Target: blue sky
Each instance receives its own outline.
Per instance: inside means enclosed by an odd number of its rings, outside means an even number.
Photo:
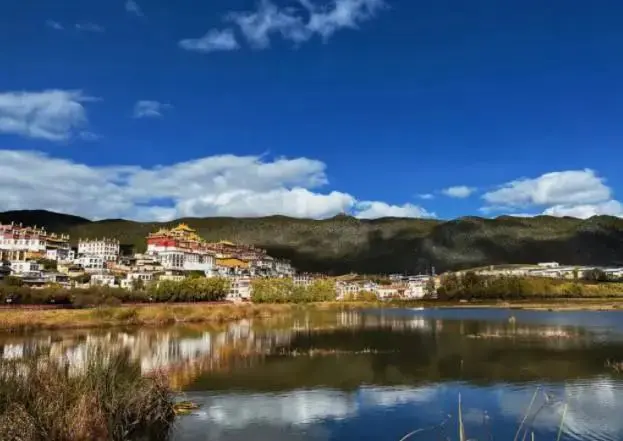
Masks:
[[[586,217],[596,214],[623,215],[617,196],[622,185],[619,154],[623,134],[623,58],[623,2],[535,1],[292,0],[136,1],[67,0],[62,2],[35,0],[26,3],[4,1],[0,34],[0,209],[45,208],[99,218],[165,219],[185,215],[205,216],[218,215],[255,216],[276,213],[319,218],[346,212],[362,217],[402,216],[451,218],[466,215],[547,214]]]

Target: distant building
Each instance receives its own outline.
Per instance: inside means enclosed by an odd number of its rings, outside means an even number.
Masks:
[[[364,290],[362,285],[358,283],[352,282],[340,282],[342,281],[336,283],[335,287],[336,291],[336,296],[337,300],[342,300],[354,297],[359,293]]]
[[[297,274],[292,277],[294,285],[306,287],[312,285],[314,281],[314,278],[309,274]]]
[[[230,289],[227,295],[226,299],[230,301],[247,301],[251,299],[251,294],[252,290],[251,283],[251,279],[248,277],[234,277],[230,282]]]
[[[48,233],[45,228],[30,227],[26,227],[21,224],[10,223],[12,224],[0,224],[0,260],[21,261],[31,259],[36,259],[45,258],[48,250],[57,250],[58,255],[62,255],[70,250],[68,235],[58,235],[54,233]]]
[[[177,227],[170,229],[161,229],[154,233],[150,233],[147,238],[147,254],[158,260],[162,265],[164,269],[171,270],[202,271],[207,275],[212,273],[215,263],[214,252],[210,250],[205,241],[197,235],[196,231],[185,224],[181,222]]]
[[[536,265],[543,268],[556,268],[560,267],[560,264],[557,262],[541,262]]]
[[[41,264],[40,264],[35,261],[13,261],[9,264],[13,274],[18,275],[31,274],[36,273],[40,273],[43,269]]]
[[[78,256],[94,256],[101,257],[106,262],[113,262],[118,260],[120,253],[120,244],[118,240],[114,239],[103,238],[101,239],[81,239],[78,244]]]
[[[85,271],[90,273],[95,272],[99,272],[103,271],[106,267],[104,258],[100,256],[96,256],[84,255],[75,260],[74,264],[75,263],[81,266]]]
[[[116,287],[114,275],[105,273],[95,274],[91,275],[90,284],[92,286],[101,286]]]

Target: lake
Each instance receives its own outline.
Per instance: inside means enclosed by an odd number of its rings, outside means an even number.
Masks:
[[[201,405],[192,415],[180,417],[172,434],[173,441],[396,440],[420,428],[409,440],[458,440],[459,398],[467,439],[490,440],[513,440],[522,420],[537,440],[556,440],[563,419],[561,440],[623,440],[623,376],[606,367],[606,360],[623,361],[623,312],[550,312],[495,309],[381,309],[358,311],[312,311],[260,320],[248,320],[219,326],[184,326],[161,329],[129,329],[70,331],[0,336],[1,357],[18,358],[36,355],[70,359],[73,369],[80,369],[91,345],[129,351],[145,373],[164,369],[173,385],[184,391],[183,397]]]

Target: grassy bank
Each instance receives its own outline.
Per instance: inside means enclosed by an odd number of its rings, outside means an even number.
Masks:
[[[207,322],[220,323],[248,318],[261,317],[267,317],[277,314],[290,312],[296,305],[275,305],[190,303],[190,304],[158,305],[144,305],[109,307],[103,307],[84,309],[30,310],[22,309],[0,310],[0,331],[14,331],[44,329],[63,329],[138,325],[147,326],[159,326],[180,323],[192,323]]]
[[[165,440],[174,418],[173,394],[160,376],[142,377],[139,364],[130,361],[126,353],[106,355],[101,350],[93,349],[87,355],[85,364],[79,369],[73,369],[69,366],[35,358],[26,361],[0,360],[0,438],[5,441],[104,441]]]
[[[377,302],[364,301],[358,302],[321,302],[302,305],[296,304],[220,304],[198,303],[163,305],[129,305],[83,309],[0,309],[0,331],[11,332],[44,329],[72,329],[123,326],[161,326],[174,324],[211,323],[219,324],[243,319],[269,317],[305,309],[316,310],[348,310],[372,308],[499,308],[559,311],[584,310],[623,310],[623,297],[617,298],[548,298],[511,300],[507,301],[491,299],[463,301],[433,300]]]

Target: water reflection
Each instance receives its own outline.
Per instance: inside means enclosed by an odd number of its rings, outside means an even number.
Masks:
[[[192,326],[161,329],[135,329],[0,336],[1,357],[16,360],[34,356],[69,360],[76,371],[84,367],[91,347],[128,351],[145,373],[165,369],[173,385],[185,390],[189,397],[203,405],[198,413],[181,419],[174,438],[178,441],[219,440],[298,440],[397,440],[413,429],[437,426],[446,420],[449,439],[456,439],[456,418],[459,393],[464,403],[464,417],[470,436],[488,440],[490,432],[498,439],[512,439],[536,388],[541,391],[533,410],[540,409],[532,427],[538,439],[550,439],[560,422],[565,402],[568,407],[563,430],[567,439],[611,440],[623,439],[622,398],[621,382],[603,366],[606,359],[623,359],[622,323],[619,313],[559,313],[493,310],[373,310],[361,312],[354,311],[302,313],[265,320],[248,320],[219,327]],[[437,428],[419,439],[438,439],[441,429]]]

